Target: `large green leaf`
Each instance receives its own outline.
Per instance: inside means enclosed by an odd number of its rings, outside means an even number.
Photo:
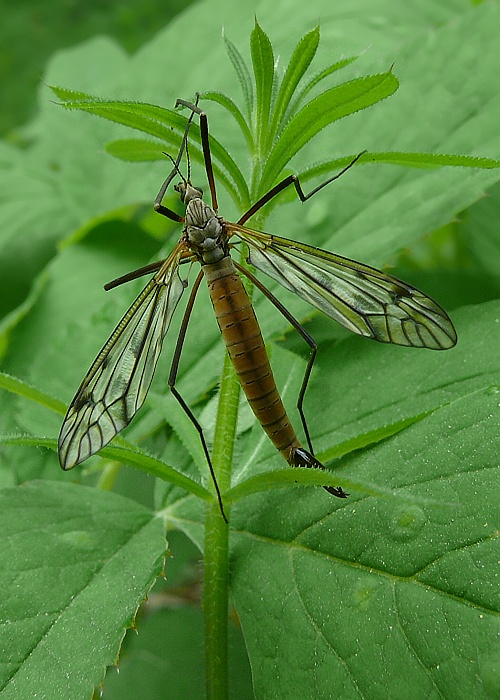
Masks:
[[[235,511],[236,530],[232,556],[233,589],[251,659],[257,696],[285,697],[292,691],[298,695],[326,698],[333,687],[344,698],[493,697],[498,690],[496,666],[498,591],[494,583],[498,554],[498,391],[482,390],[444,408],[364,456],[352,460],[349,470],[389,482],[396,490],[392,498],[351,497],[350,501],[341,502],[294,489],[249,499]],[[479,430],[483,436],[481,450],[471,449]],[[411,490],[413,500],[403,496]],[[254,516],[259,502],[259,517]]]
[[[3,548],[1,617],[4,631],[1,644],[2,676],[0,685],[2,697],[16,699],[32,697],[35,693],[44,698],[88,698],[94,687],[101,682],[107,665],[115,663],[126,628],[133,624],[136,612],[162,568],[166,548],[163,522],[149,510],[117,495],[65,484],[34,483],[24,487],[0,492]]]

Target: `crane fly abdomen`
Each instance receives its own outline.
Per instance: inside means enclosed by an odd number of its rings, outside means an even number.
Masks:
[[[325,469],[324,465],[302,446],[288,417],[280,395],[278,391],[261,332],[251,301],[231,258],[227,256],[217,263],[202,266],[208,285],[210,295],[219,327],[228,352],[243,390],[254,414],[274,445],[290,466]],[[330,493],[343,499],[348,495],[339,487],[323,487]]]
[[[258,322],[249,297],[230,257],[226,257],[219,263],[212,265],[204,265],[203,269],[208,285],[210,295],[219,327],[240,383],[254,414],[273,443],[290,465],[296,466],[291,460],[294,453],[301,445],[289,420],[277,388]]]

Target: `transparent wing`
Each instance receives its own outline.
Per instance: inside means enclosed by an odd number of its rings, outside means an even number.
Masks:
[[[440,350],[453,347],[457,339],[456,332],[448,315],[437,303],[417,289],[397,279],[374,268],[308,245],[256,231],[237,225],[231,225],[231,229],[241,237],[249,246],[248,262],[338,322],[350,331],[383,342],[406,346],[421,347]]]
[[[183,253],[183,244],[179,244],[127,311],[100,352],[83,381],[67,412],[59,436],[59,459],[63,469],[69,469],[96,453],[130,422],[143,403],[151,383],[162,346],[163,339],[168,329],[172,316],[185,288],[186,284],[179,275],[179,261]]]

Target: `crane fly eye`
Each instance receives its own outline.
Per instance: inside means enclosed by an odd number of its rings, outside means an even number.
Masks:
[[[184,203],[184,199],[186,194],[186,187],[185,183],[181,182],[175,185],[174,186],[174,190],[180,194],[180,198],[183,203]]]

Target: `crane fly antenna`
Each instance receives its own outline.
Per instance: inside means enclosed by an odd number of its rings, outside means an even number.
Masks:
[[[196,112],[195,110],[192,110],[187,125],[181,146],[181,154],[184,148],[186,152],[187,168],[187,181],[191,183],[191,167],[189,153],[188,142],[187,138],[191,123]],[[187,106],[191,107],[191,105],[185,105],[181,100],[177,100],[175,107],[177,108],[180,107]],[[197,91],[194,106],[197,109],[200,95]]]
[[[194,104],[181,99],[176,100],[176,107],[181,106],[186,107],[192,111],[192,117],[195,113],[199,115],[200,123],[200,134],[206,173],[212,200],[212,208],[216,213],[218,210],[218,206],[216,192],[216,188],[212,162],[209,138],[208,121],[206,113],[198,107],[198,102],[201,94],[196,93],[196,99]]]
[[[195,112],[192,112],[187,121],[180,148],[176,159],[174,160],[170,154],[163,152],[166,156],[170,158],[174,167],[163,183],[159,191],[154,204],[158,211],[166,191],[176,174],[179,174],[186,184],[186,179],[180,171],[179,167],[184,151],[187,153],[187,141],[190,128]],[[188,182],[190,177],[190,161],[188,155]],[[200,96],[197,92],[196,105]],[[176,102],[176,107],[178,106]]]
[[[186,185],[189,180],[189,174],[187,180],[184,176],[182,172],[178,166],[179,164],[173,158],[170,153],[165,152],[161,152],[172,161],[174,167],[173,168],[173,173],[177,173],[179,177],[183,180],[184,184]],[[187,153],[187,149],[186,147],[186,151]]]

